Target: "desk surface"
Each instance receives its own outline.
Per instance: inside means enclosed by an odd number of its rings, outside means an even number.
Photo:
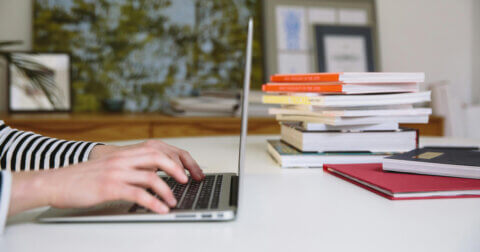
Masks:
[[[0,238],[0,251],[129,251],[299,251],[404,251],[480,251],[480,199],[456,199],[404,201],[391,201],[325,173],[318,169],[280,169],[266,153],[266,136],[251,136],[247,142],[247,154],[245,186],[237,220],[223,223],[140,223],[108,224],[38,224],[33,221],[41,210],[35,210],[21,214],[9,220],[5,235]],[[209,171],[235,171],[237,153],[235,137],[209,137],[168,139],[167,142],[188,150]],[[480,145],[480,141],[438,138],[421,138],[421,144],[436,145]]]

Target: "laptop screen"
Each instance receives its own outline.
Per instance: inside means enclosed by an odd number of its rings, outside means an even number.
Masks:
[[[250,87],[251,69],[252,51],[253,29],[253,19],[250,17],[248,25],[248,31],[246,51],[245,71],[244,76],[243,93],[242,97],[241,116],[241,131],[239,149],[239,176],[242,175],[244,169],[245,149],[246,139],[248,127],[248,99]]]
[[[248,100],[250,87],[252,56],[253,27],[253,20],[254,19],[250,18],[248,24],[248,30],[246,50],[246,55],[245,68],[243,88],[242,102],[241,111],[241,130],[239,148],[239,159],[238,163],[239,187],[241,188],[244,186],[241,186],[243,180],[241,178],[244,172],[245,159],[246,139],[248,127]]]

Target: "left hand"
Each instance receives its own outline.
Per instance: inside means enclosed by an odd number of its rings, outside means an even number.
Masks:
[[[124,146],[102,145],[98,145],[93,148],[89,156],[89,160],[94,160],[108,155],[113,154],[119,151],[127,151],[130,149],[138,149],[138,147],[144,148],[145,150],[152,151],[157,151],[161,153],[165,154],[169,157],[181,167],[189,171],[193,179],[198,181],[202,180],[205,176],[203,172],[195,160],[191,156],[187,151],[178,148],[159,140],[148,140],[138,144]]]

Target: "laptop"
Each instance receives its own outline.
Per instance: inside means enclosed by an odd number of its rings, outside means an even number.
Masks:
[[[248,114],[248,100],[250,84],[252,53],[253,27],[253,21],[251,17],[248,23],[248,30],[245,67],[241,113],[241,129],[239,147],[238,174],[232,173],[216,173],[206,174],[206,178],[202,181],[198,182],[189,178],[189,182],[186,184],[177,183],[173,178],[160,175],[172,189],[175,196],[178,202],[176,208],[174,208],[167,214],[162,215],[154,213],[134,203],[119,201],[106,203],[89,208],[75,209],[61,209],[51,208],[38,216],[37,221],[42,222],[130,222],[146,221],[150,222],[155,221],[227,221],[235,219],[237,214],[240,184],[240,179],[243,174],[245,158],[245,145],[247,132]]]

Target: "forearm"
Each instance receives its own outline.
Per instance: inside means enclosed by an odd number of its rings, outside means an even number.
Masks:
[[[120,150],[122,147],[111,145],[96,145],[91,151],[88,157],[88,160],[93,160],[98,159],[116,151]]]
[[[12,181],[10,201],[8,215],[11,216],[26,210],[49,205],[49,197],[52,195],[56,195],[51,191],[56,187],[47,181],[50,173],[50,171],[39,171],[33,172],[12,173]]]

